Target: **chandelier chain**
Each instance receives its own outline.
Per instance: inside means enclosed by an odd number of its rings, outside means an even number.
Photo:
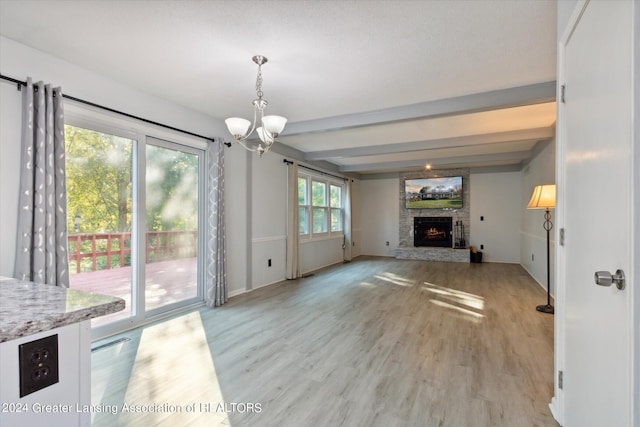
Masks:
[[[261,64],[259,64],[258,67],[258,71],[257,75],[255,89],[256,87],[256,93],[259,99],[262,99],[263,95],[262,88],[262,84],[263,78],[262,80]]]

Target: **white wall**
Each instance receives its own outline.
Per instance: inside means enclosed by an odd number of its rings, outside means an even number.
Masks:
[[[223,122],[201,113],[169,102],[159,97],[141,91],[135,88],[121,84],[111,79],[16,42],[10,39],[0,36],[0,69],[3,75],[23,80],[29,75],[36,81],[42,80],[55,86],[61,86],[64,93],[149,119],[208,136],[226,135],[226,128]],[[4,81],[3,85],[12,85]]]
[[[311,241],[301,241],[300,250],[300,269],[303,274],[311,272],[327,266],[343,262],[344,257],[342,248],[343,242],[343,237],[335,237],[322,240]]]
[[[226,229],[227,271],[228,295],[233,296],[245,292],[250,283],[250,271],[247,265],[251,258],[250,234],[251,214],[249,210],[251,193],[249,184],[251,175],[249,165],[250,153],[239,147],[233,147],[225,150],[225,221]]]
[[[527,210],[526,206],[536,185],[555,183],[555,140],[553,140],[532,159],[522,172],[522,199],[520,211],[521,218],[520,239],[520,263],[539,284],[546,290],[547,282],[547,253],[546,232],[543,227],[544,219],[544,210]],[[558,230],[552,229],[550,235],[550,260],[551,292],[553,295],[555,289],[554,282],[555,232]],[[552,210],[552,223],[554,220],[554,211]]]
[[[270,153],[260,158],[253,154],[251,158],[252,183],[251,192],[252,232],[252,289],[280,281],[285,280],[286,264],[287,187],[287,177],[288,169],[281,156],[274,153]],[[268,260],[271,260],[271,267],[268,266]]]
[[[504,173],[484,173],[471,175],[470,196],[470,221],[471,231],[469,244],[476,247],[483,252],[483,262],[520,263],[520,241],[519,236],[522,199],[521,172],[506,172]]]
[[[362,255],[385,256],[392,257],[399,242],[399,178],[361,180],[360,185],[360,205],[361,251]],[[389,242],[388,247],[385,242]]]
[[[361,181],[353,179],[351,181],[351,188],[352,192],[351,197],[352,219],[352,259],[362,255],[362,238],[363,234],[361,221],[362,215]]]

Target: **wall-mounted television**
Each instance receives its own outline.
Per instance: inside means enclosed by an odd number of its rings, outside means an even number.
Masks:
[[[405,179],[405,208],[410,209],[459,209],[463,207],[463,181],[462,176],[452,176],[450,177],[428,178]]]

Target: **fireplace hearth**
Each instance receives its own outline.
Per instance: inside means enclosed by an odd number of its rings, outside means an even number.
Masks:
[[[452,217],[414,217],[414,247],[452,247]]]

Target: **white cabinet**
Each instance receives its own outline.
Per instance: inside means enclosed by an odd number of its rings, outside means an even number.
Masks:
[[[91,399],[90,320],[81,322],[0,343],[0,426],[32,426],[45,425],[53,427],[89,426],[91,419],[90,407]],[[58,356],[59,382],[20,398],[19,375],[19,345],[25,343],[49,336],[58,334]]]

